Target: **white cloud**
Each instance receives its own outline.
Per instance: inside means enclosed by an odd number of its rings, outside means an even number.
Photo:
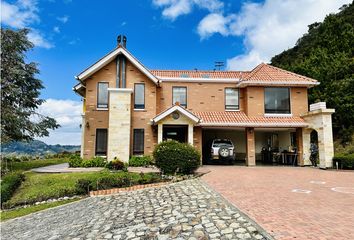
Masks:
[[[1,10],[1,23],[2,23],[11,27],[16,28],[23,28],[33,23],[38,23],[40,20],[38,14],[37,1],[21,0],[20,0],[13,4],[12,4],[2,1],[1,4],[2,9]]]
[[[192,10],[194,6],[199,7],[199,8],[208,10],[209,12],[213,12],[220,11],[223,7],[224,6],[223,2],[222,2],[218,0],[153,0],[153,3],[155,6],[163,8],[162,15],[167,18],[171,20],[174,20],[180,16],[183,15],[189,14]]]
[[[39,138],[38,139],[45,142],[49,144],[81,145],[81,132],[80,125],[82,121],[82,116],[81,118],[82,110],[82,102],[78,101],[69,100],[53,99],[48,99],[39,107],[38,112],[43,115],[53,117],[62,126],[54,131],[50,131],[49,137]]]
[[[262,62],[269,62],[272,56],[280,53],[285,50],[294,46],[296,42],[303,34],[307,32],[308,25],[313,23],[322,21],[330,13],[337,12],[342,5],[351,2],[348,0],[301,0],[296,1],[290,0],[267,0],[263,3],[245,3],[242,7],[236,18],[231,22],[226,22],[225,28],[229,29],[228,35],[240,36],[244,38],[244,43],[246,50],[245,54],[240,55],[227,60],[227,68],[231,70],[237,69],[240,70],[250,70],[258,64]],[[202,39],[204,35],[200,35]]]
[[[121,24],[121,26],[124,26],[128,23],[124,21],[123,21]]]
[[[45,38],[42,33],[35,29],[31,29],[29,33],[27,35],[28,38],[35,46],[44,48],[49,49],[54,47],[54,45],[47,40]]]
[[[58,17],[57,16],[57,20],[63,23],[67,23],[69,19],[69,16],[65,15],[66,16]]]
[[[225,36],[229,35],[229,31],[228,26],[235,16],[234,15],[230,15],[226,17],[225,18],[222,14],[216,13],[210,13],[210,14],[203,18],[199,23],[197,29],[198,34],[200,35],[201,39],[203,39],[207,38],[216,33],[220,33],[221,35]]]
[[[5,25],[16,29],[21,28],[28,28],[32,31],[27,35],[29,40],[36,46],[46,48],[48,49],[53,47],[54,45],[47,40],[43,33],[42,33],[37,29],[30,27],[34,24],[38,24],[40,22],[40,18],[38,14],[39,10],[37,6],[38,3],[37,0],[19,0],[13,4],[3,1],[1,3],[1,23]]]
[[[56,33],[60,33],[60,29],[59,26],[55,26],[53,29],[54,32]]]

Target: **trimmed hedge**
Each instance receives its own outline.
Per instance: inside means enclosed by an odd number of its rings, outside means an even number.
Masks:
[[[338,164],[339,168],[344,169],[354,169],[354,153],[350,154],[335,154],[335,156],[333,158],[333,164],[334,168],[336,166],[336,162],[338,162]]]
[[[161,176],[155,173],[139,174],[122,173],[124,174],[119,176],[113,174],[100,177],[96,181],[87,179],[78,179],[75,186],[77,194],[88,194],[89,191],[94,190],[102,190],[114,188],[118,188],[127,187],[140,184],[147,184],[152,183],[161,182]]]
[[[172,141],[166,141],[159,144],[155,147],[153,154],[155,161],[156,166],[165,174],[173,174],[177,173],[186,174],[190,174],[194,172],[200,165],[200,160],[201,156],[199,152],[192,145],[171,140]]]
[[[69,165],[69,166],[73,168],[80,167],[88,168],[91,167],[105,167],[107,163],[107,162],[104,158],[100,157],[94,157],[90,159],[83,159],[79,156],[75,155],[71,157],[70,156]]]
[[[24,181],[25,177],[23,173],[19,172],[13,172],[15,173],[10,173],[6,175],[2,178],[1,185],[1,205],[10,199],[18,187],[21,185],[22,181]]]
[[[145,167],[149,166],[154,165],[154,162],[151,156],[147,155],[143,155],[145,156],[132,156],[129,160],[129,166],[136,167]]]

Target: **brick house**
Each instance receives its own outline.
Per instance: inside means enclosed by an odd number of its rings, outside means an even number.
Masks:
[[[262,63],[250,71],[151,70],[147,68],[126,49],[126,38],[119,37],[117,47],[75,77],[79,83],[72,89],[81,96],[83,101],[81,157],[88,158],[98,155],[106,156],[108,160],[117,157],[126,162],[133,155],[151,154],[156,144],[166,139],[174,139],[194,145],[206,158],[210,145],[210,141],[215,138],[230,138],[236,147],[236,158],[251,166],[263,159],[265,150],[271,154],[287,152],[291,149],[296,149],[295,163],[300,166],[309,165],[310,134],[313,130],[317,131],[320,163],[320,168],[332,167],[333,147],[331,115],[335,110],[326,108],[325,103],[312,104],[308,110],[308,88],[314,87],[320,83],[315,80]]]

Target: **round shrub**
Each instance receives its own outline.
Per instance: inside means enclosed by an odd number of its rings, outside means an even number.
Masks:
[[[188,174],[193,173],[200,165],[200,159],[201,155],[193,146],[185,143],[181,143],[173,140],[169,141],[166,141],[159,144],[155,147],[153,154],[155,161],[156,166],[165,174],[176,174],[174,173]]]
[[[125,169],[125,165],[122,161],[115,157],[113,160],[108,162],[105,167],[109,169],[116,170],[123,170]]]

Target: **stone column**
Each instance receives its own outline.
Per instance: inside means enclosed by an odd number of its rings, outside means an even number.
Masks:
[[[158,126],[158,143],[161,143],[163,140],[163,124],[159,123]]]
[[[334,155],[333,135],[332,132],[332,122],[331,115],[329,114],[323,114],[322,117],[323,127],[318,130],[318,137],[320,168],[330,168],[334,165],[332,159]]]
[[[301,128],[297,128],[296,131],[296,138],[297,154],[297,161],[298,165],[303,166],[304,166],[303,149],[303,129]]]
[[[246,165],[249,166],[254,166],[256,165],[255,146],[255,137],[254,128],[247,128],[245,129],[246,133],[246,152],[247,150],[246,157]]]
[[[188,143],[192,145],[193,145],[193,124],[188,124]]]
[[[133,91],[132,89],[114,88],[109,88],[109,117],[108,140],[108,145],[107,160],[110,161],[114,159],[114,157],[118,157],[121,161],[125,162],[129,162],[130,148],[131,120],[131,94]]]
[[[319,158],[320,162],[319,166],[323,169],[333,167],[332,159],[334,155],[333,139],[332,128],[332,120],[331,115],[336,111],[333,109],[327,109],[325,103],[321,102],[314,104],[310,105],[310,111],[302,116],[305,121],[309,124],[308,129],[305,129],[303,136],[304,153],[306,153],[305,160],[310,157],[310,134],[312,130],[316,130],[318,134],[318,140]]]
[[[311,131],[314,129],[305,129],[305,127],[302,131],[302,146],[303,152],[302,156],[304,164],[304,166],[306,166],[311,165],[310,156],[310,141]]]

